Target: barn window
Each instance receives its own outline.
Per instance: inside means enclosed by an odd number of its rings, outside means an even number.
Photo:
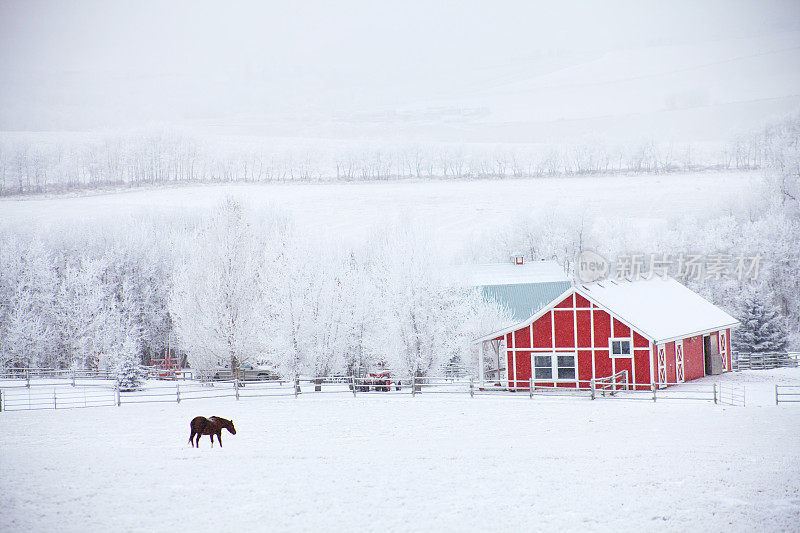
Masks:
[[[631,343],[630,339],[626,339],[612,338],[610,341],[611,353],[611,357],[631,357]]]
[[[552,355],[537,355],[534,357],[535,377],[537,379],[552,379],[553,376],[552,371]]]
[[[576,379],[576,355],[573,353],[565,353],[560,353],[541,354],[533,356],[534,378],[538,380],[572,380]]]
[[[558,379],[575,379],[576,374],[575,363],[575,355],[571,354],[566,355],[557,355],[557,365]]]

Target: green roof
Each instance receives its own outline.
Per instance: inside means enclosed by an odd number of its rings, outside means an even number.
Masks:
[[[485,285],[480,287],[481,293],[485,299],[492,299],[508,307],[512,313],[515,321],[520,322],[526,320],[572,286],[569,281],[548,282],[528,283],[493,285]]]

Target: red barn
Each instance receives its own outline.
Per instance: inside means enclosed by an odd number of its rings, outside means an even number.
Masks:
[[[648,389],[653,385],[666,386],[729,370],[731,366],[730,330],[738,324],[737,320],[673,279],[654,278],[650,280],[628,281],[606,281],[571,287],[524,321],[487,335],[476,341],[480,343],[479,376],[483,379],[485,354],[491,349],[507,365],[504,380],[508,387],[528,389],[531,378],[537,387],[589,388],[593,379],[608,377],[626,369],[632,388]]]

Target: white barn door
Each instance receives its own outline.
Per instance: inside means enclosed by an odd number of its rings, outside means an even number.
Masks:
[[[666,387],[666,364],[665,345],[657,345],[657,382],[660,386],[660,388]]]
[[[676,380],[678,383],[682,383],[685,381],[684,368],[684,363],[683,340],[675,341],[675,351],[676,373]]]
[[[726,334],[726,330],[720,330],[718,333],[718,339],[719,353],[722,360],[722,367],[723,371],[728,371],[727,342]]]

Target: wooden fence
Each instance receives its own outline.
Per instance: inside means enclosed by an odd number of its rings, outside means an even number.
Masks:
[[[736,371],[750,369],[760,370],[787,367],[796,367],[800,366],[800,352],[774,353],[742,353],[732,352],[732,369]]]
[[[800,385],[783,385],[775,384],[775,399],[776,405],[783,403],[800,403]]]
[[[355,397],[362,393],[396,395],[466,394],[470,396],[543,397],[571,396],[594,400],[598,398],[659,401],[704,401],[728,405],[745,405],[745,386],[738,384],[696,383],[670,383],[665,389],[655,385],[630,385],[626,371],[622,371],[612,376],[592,380],[588,388],[557,386],[530,386],[530,381],[517,380],[512,388],[504,382],[478,382],[472,379],[448,376],[429,376],[387,380],[349,376],[297,378],[285,380],[247,381],[175,381],[149,380],[141,390],[122,390],[116,382],[110,381],[103,383],[66,379],[40,383],[26,379],[18,379],[0,385],[0,411],[92,407],[164,402],[176,402],[216,398],[233,398],[237,399],[279,397],[298,397],[302,395],[339,394],[351,394]],[[789,389],[776,390],[776,401],[793,401]]]

